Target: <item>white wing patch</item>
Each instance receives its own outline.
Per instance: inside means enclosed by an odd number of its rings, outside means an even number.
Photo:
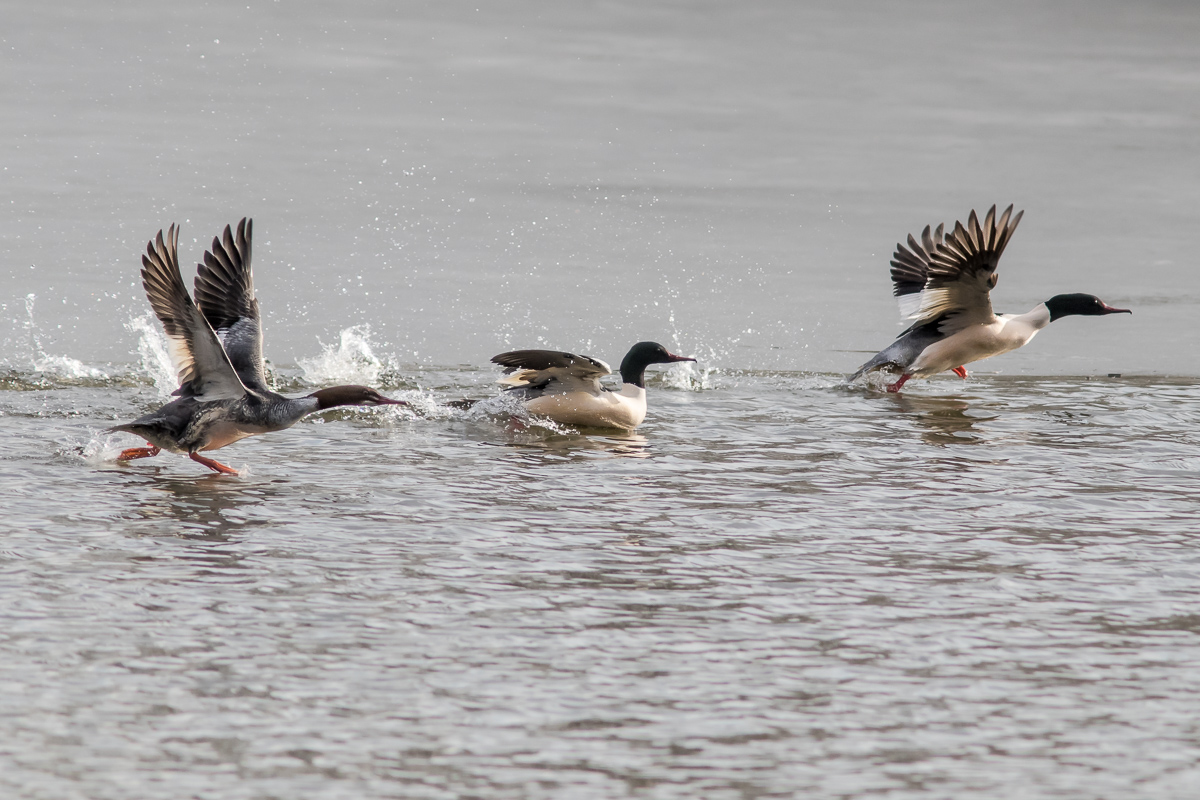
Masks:
[[[599,379],[611,373],[611,368],[605,363],[595,358],[586,361],[580,360],[568,367],[551,367],[544,369],[529,369],[519,370],[498,379],[497,383],[513,387],[532,386],[542,386],[545,394],[556,394],[577,391],[582,391],[595,394],[603,390]]]
[[[519,370],[499,378],[495,383],[516,387],[525,386],[534,382],[535,377],[539,374],[539,370]]]
[[[899,244],[892,261],[892,277],[902,315],[920,325],[939,320],[939,332],[949,335],[971,324],[990,324],[996,320],[990,301],[990,291],[997,284],[996,268],[999,259],[1022,216],[1022,211],[1012,216],[1013,206],[1009,206],[998,219],[993,204],[981,225],[974,209],[970,212],[966,227],[958,221],[951,233],[945,236],[941,225],[934,236],[926,226],[920,245],[911,235],[908,240],[910,250]],[[915,288],[924,273],[925,287],[918,293]]]
[[[928,288],[921,293],[920,307],[915,317],[927,323],[947,314],[952,315],[939,326],[939,332],[949,335],[970,324],[986,324],[996,320],[990,301],[989,273],[977,273],[973,275],[965,275],[958,281],[935,288]]]
[[[922,301],[924,292],[919,293],[913,293],[900,296],[897,300],[900,312],[902,318],[914,318],[918,316],[922,305]]]

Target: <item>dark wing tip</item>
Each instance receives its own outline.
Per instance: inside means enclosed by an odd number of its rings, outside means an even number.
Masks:
[[[935,239],[931,234],[931,227],[927,224],[922,232],[920,242],[911,234],[907,237],[908,247],[898,242],[890,264],[891,268],[890,274],[893,284],[893,293],[896,298],[919,293],[926,287],[931,257],[942,237],[943,226],[939,225]]]
[[[491,362],[506,368],[506,372],[510,372],[520,369],[531,369],[538,370],[567,367],[580,357],[570,353],[557,351],[529,349],[502,353],[492,357]]]
[[[1013,205],[1009,205],[997,220],[997,205],[993,204],[986,213],[982,225],[975,210],[970,211],[966,225],[957,221],[953,229],[938,246],[932,255],[930,273],[931,281],[939,285],[954,282],[964,275],[995,272],[998,262],[1024,212],[1012,215]]]
[[[197,273],[194,284],[197,302],[211,325],[218,331],[227,328],[244,318],[258,320],[258,309],[254,291],[251,258],[252,219],[244,217],[234,226],[226,225],[221,235],[213,238],[210,248],[204,253],[203,262],[197,265]]]
[[[146,253],[142,258],[144,266],[149,261],[162,261],[168,265],[175,261],[178,247],[179,228],[173,222],[166,231],[166,237],[164,242],[164,232],[161,228],[154,238],[148,241]]]

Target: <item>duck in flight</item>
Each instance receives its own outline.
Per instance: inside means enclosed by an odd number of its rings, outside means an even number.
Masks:
[[[647,405],[644,375],[646,368],[652,364],[693,361],[697,359],[672,354],[656,342],[639,342],[632,347],[622,361],[620,369],[623,385],[619,391],[604,389],[599,379],[613,372],[608,364],[598,359],[570,353],[545,350],[518,350],[497,355],[490,360],[504,367],[506,375],[500,382],[508,385],[505,393],[522,400],[529,413],[549,418],[562,424],[584,427],[634,429],[645,420]]]
[[[407,405],[364,386],[335,386],[298,398],[286,398],[267,387],[262,351],[262,330],[251,270],[252,221],[244,218],[237,226],[236,238],[228,225],[222,241],[215,237],[195,280],[195,302],[191,299],[180,275],[177,252],[179,232],[175,225],[148,244],[141,274],[148,299],[166,334],[169,353],[181,384],[174,394],[179,398],[136,420],[109,429],[133,433],[145,439],[148,446],[124,449],[117,460],[124,461],[155,456],[162,450],[187,454],[193,460],[222,474],[239,474],[235,470],[199,453],[221,448],[248,436],[286,429],[310,413],[339,406]]]
[[[1068,315],[1105,315],[1132,311],[1111,307],[1093,295],[1078,293],[1056,295],[1023,315],[994,314],[989,293],[997,284],[996,266],[1023,214],[1009,206],[998,219],[993,205],[981,225],[972,209],[966,226],[957,221],[953,231],[945,235],[942,224],[932,233],[926,225],[920,244],[910,234],[907,247],[899,243],[891,263],[891,276],[902,315],[916,321],[890,345],[864,364],[849,378],[850,382],[869,372],[884,370],[901,376],[886,389],[897,393],[911,377],[923,378],[947,370],[967,378],[965,364],[1005,353],[1025,345],[1047,324]]]

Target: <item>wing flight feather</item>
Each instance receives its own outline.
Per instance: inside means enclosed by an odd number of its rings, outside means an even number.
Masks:
[[[239,398],[245,394],[245,389],[215,333],[189,295],[180,275],[178,264],[178,227],[171,225],[165,240],[161,229],[147,247],[147,252],[142,258],[143,285],[152,308],[162,324],[168,341],[168,350],[181,384],[176,393],[203,401]]]
[[[974,209],[970,212],[966,226],[957,221],[952,231],[932,243],[932,249],[926,248],[926,282],[920,294],[920,303],[912,317],[918,325],[938,320],[940,331],[948,335],[970,324],[991,322],[994,318],[989,292],[997,283],[996,267],[1024,212],[1012,214],[1013,208],[1010,204],[997,221],[996,206],[992,206],[981,225]]]
[[[601,391],[600,378],[611,373],[609,365],[599,359],[565,352],[545,350],[520,350],[503,353],[493,357],[491,361],[505,368],[505,376],[498,382],[514,387],[535,387],[547,392],[576,390]]]
[[[258,391],[268,390],[262,354],[262,331],[259,305],[255,295],[251,263],[252,220],[244,218],[237,224],[236,236],[229,225],[225,227],[223,238],[214,237],[211,248],[204,253],[204,263],[199,264],[194,286],[196,302],[220,340],[233,367],[244,384]]]

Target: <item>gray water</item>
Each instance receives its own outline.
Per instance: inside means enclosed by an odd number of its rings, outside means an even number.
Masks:
[[[1200,451],[1200,285],[1194,276],[1200,182],[1200,12],[1190,4],[882,3],[325,4],[13,4],[0,37],[0,256],[0,795],[24,798],[760,798],[1189,798],[1200,783],[1200,552],[1194,545]],[[158,229],[179,221],[185,272],[221,227],[255,217],[255,271],[274,379],[289,394],[339,382],[370,382],[414,407],[331,412],[218,452],[241,476],[217,476],[176,455],[117,465],[115,454],[136,440],[104,430],[160,404],[175,386],[138,280],[138,254]],[[1058,321],[1022,350],[892,395],[841,378],[899,331],[886,273],[892,246],[911,231],[1011,201],[1027,213],[1001,264],[996,307],[1023,312],[1056,292],[1091,291],[1134,315]],[[489,356],[511,347],[552,346],[615,361],[638,339],[656,339],[701,361],[652,371],[649,420],[634,435],[579,431],[531,419],[497,399],[461,412],[446,400],[496,395]]]

